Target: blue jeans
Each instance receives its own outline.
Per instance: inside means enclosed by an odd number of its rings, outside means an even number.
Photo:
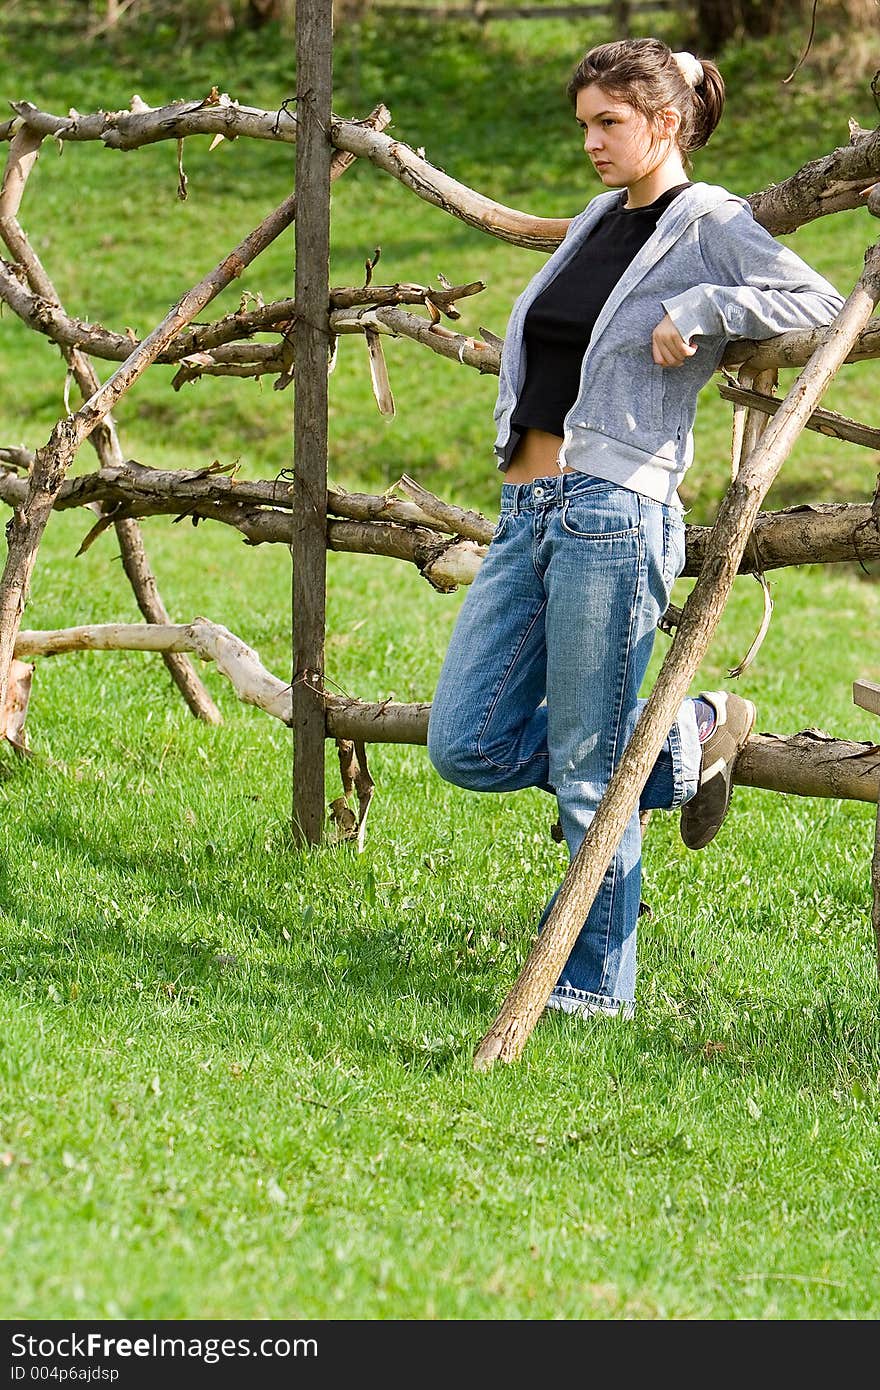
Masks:
[[[460,611],[432,701],[427,748],[434,767],[445,780],[472,790],[504,792],[535,786],[555,794],[569,855],[575,856],[645,702],[639,698],[660,617],[668,605],[671,588],[684,563],[684,526],[680,511],[605,480],[575,471],[521,485],[503,484],[498,530]],[[632,1013],[636,977],[636,929],[641,893],[641,827],[635,810],[548,1004],[572,1012]],[[700,747],[693,701],[685,700],[643,790],[640,809],[677,807],[695,793],[699,781]]]

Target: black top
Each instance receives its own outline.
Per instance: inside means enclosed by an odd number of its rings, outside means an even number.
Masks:
[[[664,192],[651,205],[629,209],[625,208],[626,190],[598,220],[573,258],[537,297],[529,308],[525,322],[526,376],[511,420],[512,428],[520,433],[527,427],[538,428],[562,437],[564,417],[578,396],[582,360],[601,309],[631,261],[653,233],[660,215],[689,184],[683,183]]]

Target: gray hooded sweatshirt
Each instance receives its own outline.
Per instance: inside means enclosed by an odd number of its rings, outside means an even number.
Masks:
[[[693,427],[698,393],[716,371],[727,344],[733,339],[763,339],[791,330],[812,329],[832,323],[844,301],[832,285],[757,223],[747,202],[721,187],[697,183],[684,190],[661,215],[654,232],[624,272],[600,312],[583,358],[578,396],[566,415],[558,463],[608,480],[662,502],[680,505],[676,490],[693,458]],[[571,222],[563,240],[513,304],[504,340],[495,413],[497,428],[495,450],[501,470],[507,468],[516,441],[510,422],[525,375],[524,323],[530,304],[572,257],[596,222],[620,193],[615,190],[599,194]],[[678,367],[658,367],[652,357],[652,331],[667,313],[685,341],[693,340],[699,350]]]

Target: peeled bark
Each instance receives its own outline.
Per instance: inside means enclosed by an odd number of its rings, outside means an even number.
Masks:
[[[221,672],[229,679],[240,699],[257,706],[289,726],[291,721],[291,683],[275,676],[263,666],[256,652],[226,628],[202,617],[188,624],[107,624],[46,631],[19,630],[15,650],[17,658],[54,656],[77,651],[130,650],[157,652],[190,652],[207,661],[214,661]]]

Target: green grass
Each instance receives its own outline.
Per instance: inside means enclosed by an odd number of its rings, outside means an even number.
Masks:
[[[549,830],[554,808],[538,792],[479,798],[441,783],[421,748],[371,747],[377,791],[364,855],[342,845],[303,855],[289,843],[291,735],[203,669],[225,723],[210,729],[190,719],[157,657],[95,653],[40,662],[29,720],[34,760],[0,762],[0,1088],[0,1254],[11,1271],[0,1306],[5,1318],[340,1319],[877,1318],[879,1031],[869,877],[875,808],[739,789],[715,847],[689,855],[670,816],[652,816],[646,842],[638,1013],[631,1023],[542,1019],[518,1065],[478,1076],[470,1057],[526,957],[542,906],[565,868]],[[87,147],[43,150],[22,215],[71,312],[142,332],[289,189],[291,152],[241,143],[185,152],[191,198],[178,205],[172,145],[121,155]],[[529,28],[401,30],[340,35],[337,109],[360,113],[385,98],[401,135],[453,173],[501,200],[549,213],[573,211],[592,191],[559,88],[582,40],[551,21]],[[332,383],[332,475],[347,486],[384,487],[405,470],[452,500],[492,511],[497,494],[489,430],[495,383],[399,342],[387,350],[399,414],[384,422],[371,405],[363,344],[344,341]],[[854,677],[878,678],[876,566],[784,571],[770,577],[777,609],[763,650],[737,687],[759,703],[760,728],[788,732],[814,725],[848,738],[873,739],[877,723],[850,704]],[[3,16],[0,38],[16,45],[14,97],[83,110],[200,94],[214,83],[249,104],[272,106],[293,90],[281,39],[186,47],[157,32],[98,45],[85,65],[70,26],[35,41],[20,3]],[[538,259],[452,223],[374,170],[355,166],[334,191],[334,282],[356,283],[375,244],[382,243],[379,279],[487,278],[488,290],[465,308],[465,324],[503,329],[506,305]],[[363,697],[429,698],[458,605],[391,559],[329,555],[328,673],[335,686]],[[748,193],[846,139],[847,115],[872,125],[870,97],[817,75],[780,89],[794,57],[782,43],[727,55],[732,108],[696,173]],[[125,450],[150,465],[192,467],[216,457],[267,477],[290,464],[291,396],[249,383],[206,381],[175,396],[158,368],[117,412]],[[276,547],[246,548],[225,528],[147,521],[143,534],[169,609],[182,620],[203,613],[239,633],[279,675],[289,670],[289,558]],[[137,618],[109,535],[73,559],[89,520],[66,511],[47,530],[24,621],[30,627]],[[58,354],[5,315],[0,323],[0,442],[42,444],[63,405]],[[800,442],[776,489],[777,502],[870,497],[878,456],[815,435]],[[814,223],[792,242],[844,289],[855,277],[874,224],[857,212]],[[691,520],[710,520],[725,483],[730,412],[707,389],[690,492]],[[699,677],[712,688],[743,655],[761,618],[758,587],[741,579]],[[273,298],[290,292],[292,248],[288,241],[257,263],[245,287]],[[847,369],[829,404],[870,421],[874,365]],[[328,746],[328,795],[340,777]]]

